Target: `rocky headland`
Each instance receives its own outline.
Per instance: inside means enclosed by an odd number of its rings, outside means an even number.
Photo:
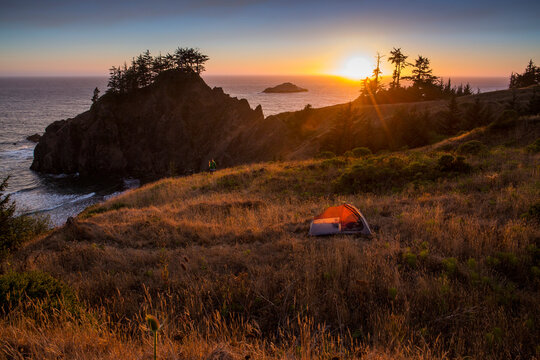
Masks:
[[[250,162],[272,160],[284,143],[283,133],[285,126],[281,121],[274,119],[265,119],[260,106],[252,110],[247,100],[230,97],[220,88],[210,88],[197,73],[170,70],[159,75],[151,85],[125,94],[106,93],[87,111],[71,119],[57,121],[48,126],[35,149],[31,169],[47,173],[78,173],[84,177],[109,177],[132,176],[149,179],[154,179],[169,175],[195,172],[206,169],[211,158],[215,158],[220,168]]]

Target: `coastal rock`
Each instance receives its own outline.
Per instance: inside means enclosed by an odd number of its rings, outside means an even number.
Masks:
[[[42,136],[36,133],[35,134],[27,136],[26,139],[32,142],[37,143],[38,143],[41,137]]]
[[[34,160],[30,169],[47,173],[79,173],[81,177],[118,177],[131,176],[143,179],[153,179],[174,174],[180,174],[207,169],[209,160],[215,158],[219,168],[252,162],[272,160],[286,142],[282,134],[286,131],[284,123],[273,119],[265,119],[260,106],[253,110],[245,99],[232,98],[219,88],[211,89],[198,74],[171,70],[159,75],[151,85],[125,94],[106,93],[87,111],[71,119],[57,121],[49,125],[34,151]]]
[[[293,84],[289,82],[286,82],[281,84],[274,87],[267,88],[262,92],[265,93],[288,93],[303,92],[307,92],[308,90],[297,86],[297,85]]]

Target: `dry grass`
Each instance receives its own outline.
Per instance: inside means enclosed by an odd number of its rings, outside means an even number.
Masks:
[[[489,143],[488,151],[467,159],[473,166],[473,173],[425,182],[413,182],[402,188],[352,194],[336,192],[334,180],[357,160],[351,159],[324,160],[250,165],[182,178],[171,178],[147,185],[85,211],[73,223],[27,245],[5,268],[45,271],[71,285],[86,308],[83,318],[76,318],[63,311],[39,320],[19,308],[2,318],[0,326],[0,358],[71,359],[145,359],[151,356],[151,336],[140,327],[147,312],[156,315],[163,323],[158,354],[160,359],[267,359],[298,358],[441,359],[452,358],[533,358],[540,355],[540,279],[531,269],[537,265],[540,234],[539,225],[520,216],[540,199],[538,155],[523,150],[539,133],[538,125],[529,125],[516,129],[511,145],[502,135],[475,131],[474,138]],[[370,224],[378,226],[377,235],[372,240],[347,236],[308,238],[309,220],[327,206],[349,201],[361,209]],[[415,156],[413,151],[391,156]]]

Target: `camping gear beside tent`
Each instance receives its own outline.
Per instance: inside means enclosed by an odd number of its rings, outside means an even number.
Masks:
[[[309,235],[317,236],[321,235],[344,234],[352,234],[373,235],[366,220],[359,210],[351,204],[344,204],[342,205],[328,208],[321,214],[315,217],[310,226]]]

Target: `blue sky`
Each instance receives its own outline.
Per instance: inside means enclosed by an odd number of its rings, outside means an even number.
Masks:
[[[120,64],[147,49],[153,53],[173,51],[178,46],[198,47],[211,58],[207,66],[209,74],[304,74],[335,73],[348,58],[361,56],[371,60],[377,51],[385,54],[394,47],[401,47],[411,60],[419,54],[429,57],[437,74],[460,76],[506,76],[512,71],[522,71],[529,59],[540,61],[540,1],[534,1],[392,1],[268,1],[264,0],[140,1],[72,1],[0,0],[0,76],[19,75],[106,75],[109,67]]]

